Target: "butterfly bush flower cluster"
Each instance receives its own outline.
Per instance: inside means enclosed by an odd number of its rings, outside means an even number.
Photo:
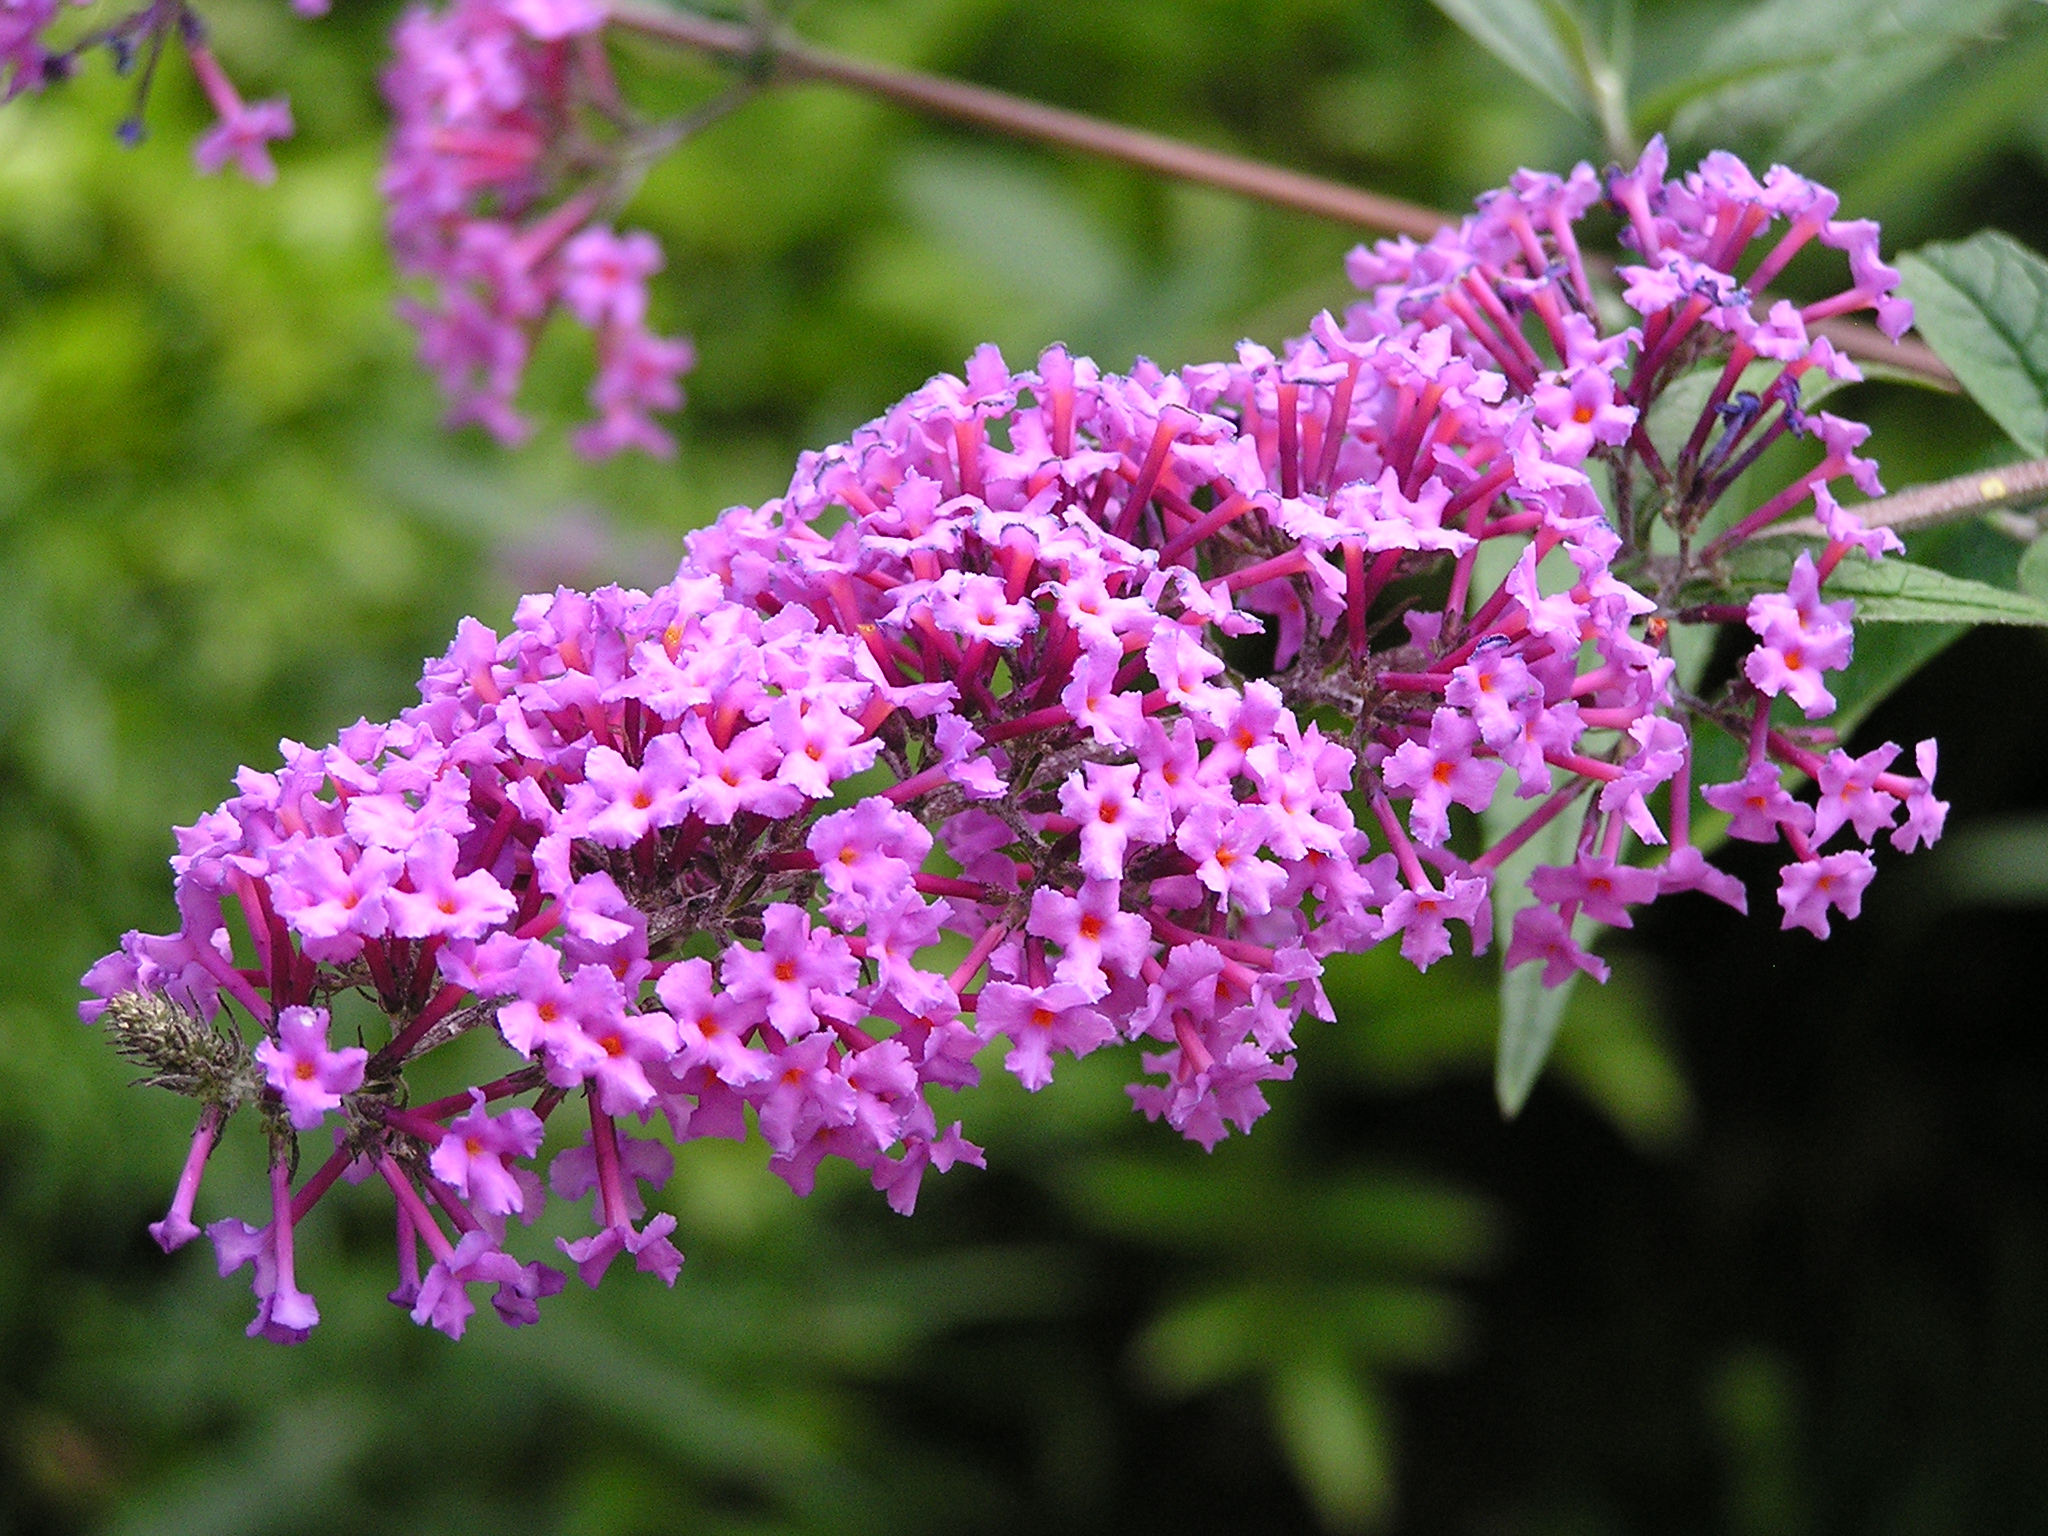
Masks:
[[[430,296],[400,306],[421,337],[421,355],[451,403],[451,423],[477,422],[503,443],[523,441],[531,427],[514,403],[535,339],[550,315],[566,312],[595,337],[598,362],[589,398],[598,415],[574,437],[580,451],[597,458],[631,447],[666,456],[675,444],[651,414],[682,406],[680,379],[695,363],[691,344],[649,331],[647,279],[662,268],[662,252],[650,233],[617,234],[600,216],[643,149],[645,130],[620,96],[598,34],[606,13],[594,0],[455,0],[443,9],[414,8],[400,21],[384,86],[395,121],[383,180],[393,246],[401,273],[426,285]]]
[[[1904,325],[1870,226],[1836,221],[1832,195],[1779,169],[1759,181],[1725,155],[1668,180],[1657,143],[1633,171],[1519,177],[1456,230],[1353,255],[1365,300],[1274,353],[1246,344],[1231,362],[1112,375],[1056,346],[1019,372],[988,347],[833,447],[803,456],[786,495],[699,531],[670,585],[527,597],[505,636],[467,620],[398,721],[356,724],[323,750],[286,742],[278,771],[242,770],[236,797],[177,836],[178,933],[129,936],[85,978],[115,1044],[204,1106],[159,1242],[190,1241],[201,1175],[227,1114],[250,1104],[270,1130],[270,1219],[208,1226],[223,1274],[251,1265],[259,1334],[297,1340],[318,1318],[294,1271],[292,1229],[339,1178],[381,1180],[393,1193],[400,1303],[416,1321],[460,1335],[482,1285],[507,1323],[532,1322],[564,1272],[509,1250],[548,1200],[589,1205],[555,1247],[590,1285],[620,1256],[673,1284],[675,1217],[646,1203],[691,1139],[761,1135],[774,1170],[803,1193],[828,1155],[853,1163],[906,1215],[926,1174],[983,1156],[933,1100],[995,1063],[1036,1091],[1063,1058],[1137,1045],[1133,1106],[1207,1147],[1259,1118],[1268,1084],[1291,1076],[1302,1015],[1331,1016],[1319,979],[1329,956],[1387,943],[1425,969],[1453,947],[1488,948],[1496,872],[1541,829],[1574,817],[1571,861],[1537,867],[1505,954],[1552,982],[1606,968],[1573,938],[1578,917],[1618,926],[1662,893],[1699,890],[1742,908],[1742,885],[1706,862],[1692,828],[1695,793],[1740,837],[1784,844],[1783,921],[1825,935],[1831,912],[1854,916],[1881,834],[1906,850],[1939,835],[1933,743],[1850,757],[1833,743],[1827,678],[1851,659],[1850,604],[1822,595],[1839,560],[1886,553],[1829,486],[1876,487],[1858,426],[1799,407],[1802,376],[1854,372],[1807,323],[1860,305]],[[1714,603],[1734,549],[1809,502],[1826,532],[1781,587]],[[472,1029],[496,1032],[504,1073],[429,1103],[410,1100],[406,1067]],[[1813,240],[1848,252],[1852,287],[1815,305],[1757,310],[1750,294]],[[1683,622],[1730,623],[1752,642],[1714,698],[1680,681],[1670,635]],[[1625,324],[1605,322],[1574,229],[1597,206],[1623,219]],[[1765,447],[1789,434],[1814,444],[1813,465],[1739,514],[1722,502]],[[1660,455],[1644,418],[1668,383],[1703,370],[1715,381],[1682,449]],[[1695,785],[1693,726],[1745,744],[1739,780]],[[1475,812],[1520,804],[1510,830],[1487,841]],[[551,1120],[577,1122],[542,1161]]]

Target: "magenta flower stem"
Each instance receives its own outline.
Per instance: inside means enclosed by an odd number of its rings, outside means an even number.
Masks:
[[[1603,782],[1611,782],[1622,777],[1624,771],[1615,764],[1568,752],[1545,752],[1545,760],[1555,766],[1585,777]]]
[[[219,1105],[208,1105],[199,1117],[166,1217],[157,1227],[161,1229],[160,1242],[168,1241],[167,1250],[193,1235],[191,1216],[206,1165],[226,1114]]]
[[[1395,855],[1397,862],[1410,889],[1419,891],[1433,888],[1414,848],[1385,792],[1374,784],[1370,797],[1371,807]]]
[[[381,1118],[388,1124],[431,1145],[436,1145],[447,1134],[446,1129],[421,1111],[387,1106],[380,1109]],[[466,1095],[463,1101],[465,1108],[468,1102]]]
[[[591,1141],[596,1166],[603,1224],[609,1228],[627,1224],[627,1204],[620,1166],[616,1132],[612,1119],[601,1111],[595,1095],[588,1099],[592,1132]]]
[[[1692,766],[1692,754],[1688,752],[1682,756],[1670,782],[1669,840],[1673,850],[1690,847],[1690,785]]]
[[[269,1173],[272,1197],[274,1251],[276,1267],[276,1286],[279,1294],[297,1290],[294,1271],[293,1237],[294,1225],[293,1204],[290,1188],[290,1171],[288,1162],[281,1157],[272,1161]]]
[[[1255,504],[1241,495],[1234,494],[1174,536],[1161,548],[1160,557],[1165,563],[1177,560],[1188,551],[1216,534],[1247,512],[1255,510]]]
[[[1172,416],[1162,413],[1162,418],[1156,427],[1146,457],[1126,498],[1115,529],[1118,537],[1128,540],[1136,533],[1142,514],[1166,461],[1167,454],[1178,433],[1179,422]]]
[[[402,1060],[412,1047],[469,995],[468,990],[452,982],[444,985],[379,1055],[388,1060]]]
[[[470,1108],[472,1101],[468,1093],[464,1092],[414,1107],[409,1111],[412,1115],[426,1120],[437,1121]],[[532,1084],[526,1073],[515,1072],[483,1085],[479,1089],[488,1103],[529,1090]]]
[[[378,1168],[401,1208],[409,1218],[416,1235],[424,1241],[437,1260],[445,1262],[452,1260],[454,1249],[411,1183],[387,1152],[379,1157]]]
[[[1346,373],[1335,387],[1328,415],[1330,427],[1325,430],[1316,477],[1317,489],[1326,495],[1335,477],[1339,454],[1348,430],[1351,405],[1360,371],[1361,365],[1355,358],[1350,363]]]
[[[466,1234],[480,1229],[480,1222],[463,1204],[455,1192],[439,1179],[428,1176],[425,1181],[429,1191],[443,1211],[458,1230]]]
[[[1824,766],[1820,758],[1802,748],[1774,729],[1767,734],[1769,752],[1779,760],[1790,764],[1810,777],[1818,779]]]
[[[1475,871],[1490,871],[1496,869],[1546,826],[1571,805],[1588,787],[1584,781],[1573,781],[1552,794],[1533,812],[1471,863]]]
[[[957,994],[976,976],[989,956],[1003,941],[1010,931],[1006,924],[996,923],[987,927],[970,948],[968,954],[949,976],[948,983]]]
[[[1378,674],[1377,681],[1385,688],[1398,691],[1442,694],[1449,685],[1448,675],[1436,673],[1407,673],[1386,671]]]
[[[1298,574],[1307,569],[1308,556],[1298,548],[1231,572],[1225,578],[1228,589],[1233,592],[1242,591],[1268,581]]]
[[[1701,552],[1701,561],[1709,561],[1725,550],[1737,546],[1811,496],[1814,485],[1825,481],[1831,474],[1839,471],[1831,457],[1804,474],[1713,540]]]
[[[1724,403],[1754,354],[1746,345],[1737,342],[1691,434],[1679,455],[1680,465],[1694,463],[1705,444],[1716,419],[1717,408]]]
[[[300,1189],[292,1203],[292,1221],[296,1224],[304,1219],[339,1178],[353,1160],[353,1155],[345,1149],[339,1149],[330,1155]]]
[[[1270,969],[1275,959],[1274,950],[1218,934],[1198,932],[1173,921],[1170,917],[1154,909],[1144,914],[1153,931],[1161,937],[1177,944],[1201,942],[1213,945],[1227,958]]]
[[[1356,660],[1364,656],[1368,646],[1367,605],[1365,590],[1366,575],[1363,545],[1355,539],[1343,544],[1343,561],[1345,574],[1347,639],[1352,657]]]

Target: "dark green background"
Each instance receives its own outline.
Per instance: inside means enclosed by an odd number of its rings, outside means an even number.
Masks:
[[[397,320],[375,193],[386,4],[306,25],[269,0],[206,4],[222,58],[251,94],[289,90],[301,128],[270,191],[191,174],[197,95],[180,63],[160,78],[140,151],[113,142],[129,89],[96,62],[69,88],[0,110],[0,1081],[0,1529],[30,1531],[1250,1531],[1361,1527],[1481,1533],[2027,1531],[2048,1527],[2048,1224],[2039,870],[2002,819],[2048,805],[2042,646],[2030,632],[1971,636],[1876,715],[1864,738],[1943,736],[1943,784],[1978,858],[1885,856],[1866,917],[1827,945],[1776,933],[1768,863],[1733,853],[1758,912],[1749,922],[1683,897],[1610,946],[1616,982],[1582,992],[1523,1120],[1503,1126],[1491,1102],[1492,970],[1460,961],[1418,978],[1384,954],[1339,970],[1340,1025],[1314,1026],[1268,1120],[1207,1156],[1126,1110],[1127,1061],[1091,1058],[1036,1098],[997,1083],[961,1109],[992,1166],[934,1181],[908,1223],[852,1178],[800,1203],[763,1171],[759,1147],[689,1146],[669,1195],[690,1260],[674,1293],[625,1272],[515,1334],[484,1319],[456,1346],[390,1308],[388,1199],[345,1191],[302,1231],[303,1272],[327,1319],[301,1350],[246,1341],[247,1287],[217,1280],[201,1244],[166,1260],[142,1230],[166,1201],[191,1120],[75,1023],[76,976],[127,927],[169,927],[168,829],[218,802],[236,765],[399,709],[464,612],[502,627],[521,589],[668,574],[686,528],[779,489],[798,448],[828,440],[989,338],[1020,362],[1060,338],[1114,365],[1211,357],[1246,333],[1273,344],[1346,295],[1340,259],[1356,232],[933,124],[821,87],[765,98],[670,157],[628,214],[667,244],[655,319],[701,346],[677,461],[581,465],[563,447],[588,374],[581,333],[549,335],[528,392],[546,426],[521,453],[448,434]],[[815,1],[797,20],[807,35],[1452,208],[1524,163],[1562,168],[1599,140],[1418,0]],[[1766,9],[1645,5],[1632,50],[1651,127],[1687,76],[1721,61],[1724,90],[1670,119],[1682,156],[1722,142],[1826,176],[1901,249],[1994,224],[2048,246],[2048,11],[2042,5],[1803,0]],[[1968,403],[1894,385],[1854,393],[1894,486],[2012,456]],[[718,87],[704,66],[628,49],[638,99],[679,111]],[[201,1198],[201,1219],[259,1208],[259,1153],[231,1136]],[[1976,528],[1952,534],[2008,568],[2019,547]]]

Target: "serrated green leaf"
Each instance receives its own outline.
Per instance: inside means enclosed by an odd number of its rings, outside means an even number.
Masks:
[[[1929,246],[1899,259],[1904,289],[1916,306],[1916,328],[1954,372],[1973,399],[2026,451],[2037,456],[2048,451],[2048,261],[2003,234],[1988,230],[1962,243]]]
[[[2048,603],[2026,592],[2014,591],[1897,558],[1871,562],[1853,554],[1839,564],[1823,586],[1824,597],[1854,597],[1858,624],[1976,625],[1989,623],[2048,628]],[[1736,592],[1764,591],[1783,587],[1803,546],[1788,540],[1751,544],[1729,561]]]
[[[1537,0],[1433,0],[1440,10],[1497,58],[1566,109],[1586,118],[1594,115],[1594,103],[1572,41],[1560,27],[1552,8]]]

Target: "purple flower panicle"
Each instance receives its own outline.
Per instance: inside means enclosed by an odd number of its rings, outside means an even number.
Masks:
[[[652,416],[682,406],[680,379],[696,361],[688,341],[654,335],[647,327],[647,280],[663,267],[660,246],[644,231],[619,235],[597,219],[616,177],[632,174],[635,129],[596,37],[606,11],[587,0],[456,0],[439,10],[417,5],[400,21],[383,87],[395,119],[383,180],[393,246],[401,272],[427,289],[400,307],[419,333],[422,360],[438,377],[456,423],[476,422],[505,444],[524,440],[531,427],[514,403],[535,339],[552,314],[566,312],[594,334],[599,367],[589,396],[598,416],[575,436],[580,451],[597,458],[631,447],[662,456],[674,453],[674,441]]]
[[[508,1256],[506,1217],[589,1196],[589,1229],[560,1246],[590,1285],[620,1256],[673,1284],[675,1216],[646,1206],[673,1166],[667,1145],[630,1129],[662,1123],[674,1142],[759,1131],[774,1170],[802,1194],[827,1156],[852,1162],[906,1214],[928,1173],[983,1160],[930,1095],[976,1083],[984,1046],[1033,1091],[1066,1059],[1121,1041],[1140,1046],[1133,1106],[1205,1146],[1250,1127],[1291,1072],[1302,1016],[1331,1017],[1320,980],[1327,957],[1391,941],[1417,966],[1488,945],[1500,864],[1560,817],[1576,829],[1570,862],[1538,868],[1505,948],[1552,984],[1607,968],[1572,938],[1578,916],[1627,927],[1636,908],[1676,890],[1747,903],[1692,838],[1696,793],[1742,838],[1785,844],[1784,921],[1825,936],[1831,912],[1853,916],[1875,865],[1862,847],[1825,851],[1841,832],[1910,849],[1940,833],[1931,742],[1901,776],[1891,746],[1852,759],[1826,733],[1826,676],[1850,660],[1850,604],[1823,595],[1844,554],[1885,552],[1827,492],[1834,478],[1874,484],[1856,427],[1796,407],[1801,372],[1850,369],[1784,305],[1757,320],[1743,287],[1811,239],[1849,249],[1853,289],[1805,315],[1894,302],[1863,230],[1832,224],[1833,197],[1779,170],[1757,182],[1726,156],[1667,181],[1657,143],[1631,173],[1520,176],[1456,231],[1353,255],[1366,300],[1273,353],[1247,343],[1230,362],[1112,376],[1056,346],[1019,372],[988,346],[834,446],[802,456],[786,494],[700,530],[668,586],[528,596],[504,636],[466,620],[405,714],[239,776],[237,796],[177,836],[178,934],[129,937],[86,978],[102,1000],[154,993],[193,1016],[246,1015],[279,1143],[340,1111],[337,1149],[261,1230],[215,1224],[224,1262],[255,1259],[260,1331],[291,1338],[310,1326],[290,1272],[289,1230],[344,1170],[378,1172],[397,1201],[402,1302],[419,1322],[459,1335],[484,1284],[506,1322],[531,1322],[561,1274]],[[575,202],[472,239],[461,185],[439,201],[425,158],[407,191],[424,243],[463,265],[448,306],[563,304],[598,328],[639,325],[651,247],[590,228]],[[414,17],[395,90],[450,113],[468,28],[517,71],[567,63],[525,9],[464,0],[444,18]],[[1703,602],[1729,549],[1812,499],[1828,539],[1744,608]],[[1603,195],[1624,215],[1639,262],[1622,273],[1640,322],[1603,332],[1572,226]],[[504,1075],[423,1106],[404,1101],[405,1065],[471,1029],[496,1029]],[[1696,700],[1679,683],[1670,626],[1742,616],[1753,645],[1722,697]],[[1738,522],[1717,503],[1762,447],[1788,431],[1817,440],[1818,462]],[[1720,381],[1684,449],[1661,457],[1640,424],[1664,383],[1704,366]],[[370,997],[391,1022],[384,1044],[331,1050],[325,1008],[343,990]],[[1695,785],[1693,722],[1745,742],[1736,783]],[[546,1122],[572,1094],[583,1097],[588,1137],[535,1172]],[[526,97],[476,147],[514,177]],[[1474,812],[1520,803],[1520,821],[1488,845]],[[184,1236],[207,1131],[165,1227]],[[1260,676],[1231,664],[1256,633],[1273,647]],[[1735,391],[1757,358],[1779,370],[1761,395]],[[557,6],[538,25],[573,34],[582,12]],[[1654,520],[1673,525],[1679,556],[1649,545]],[[1817,782],[1818,806],[1793,798],[1788,772]]]

